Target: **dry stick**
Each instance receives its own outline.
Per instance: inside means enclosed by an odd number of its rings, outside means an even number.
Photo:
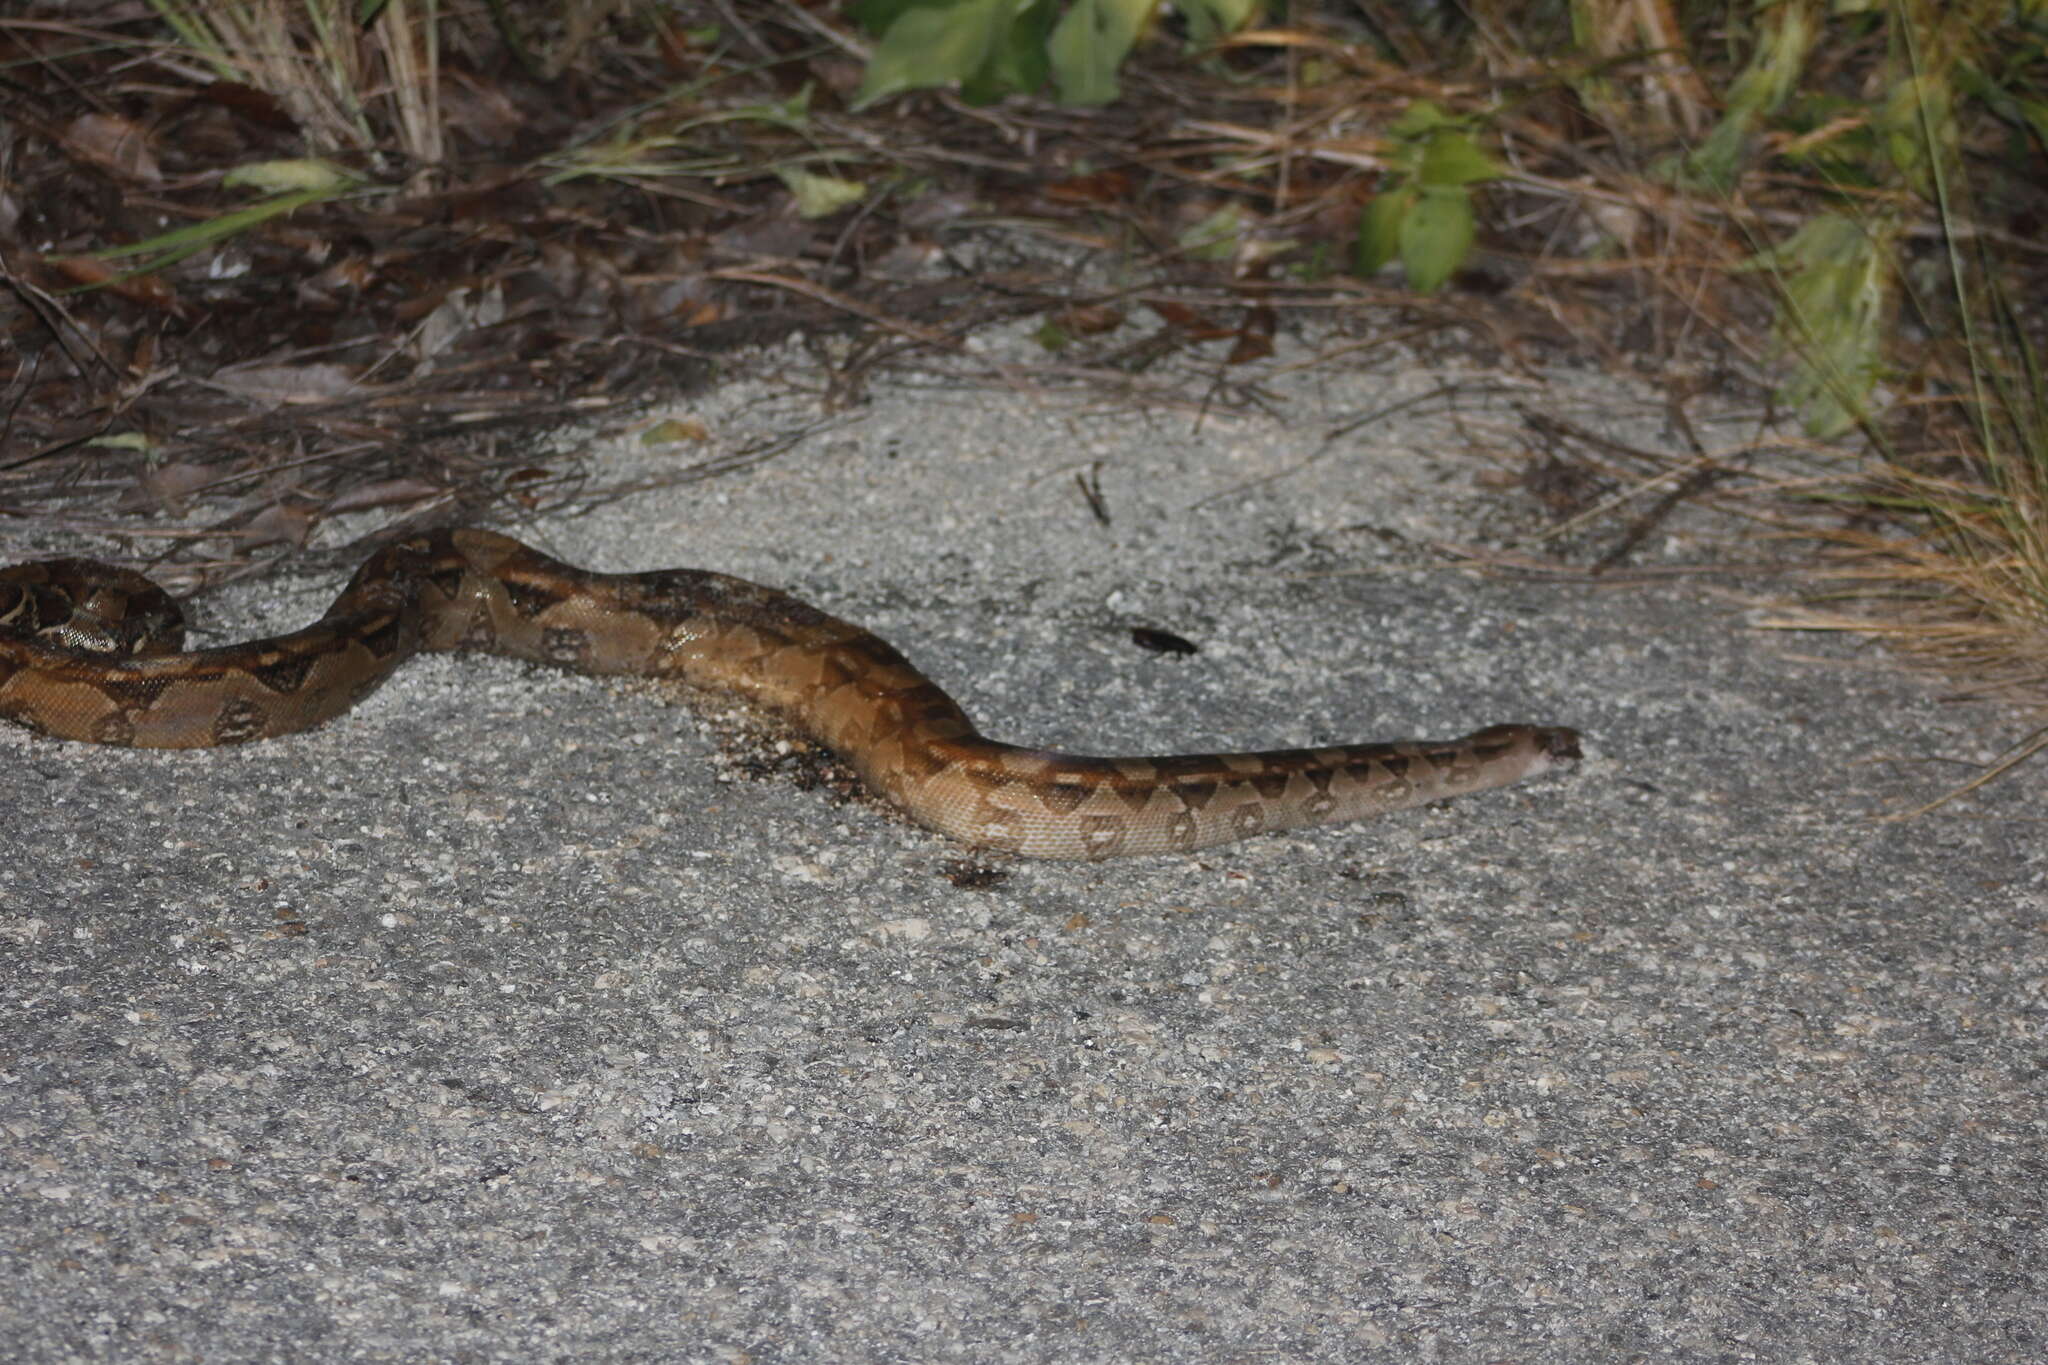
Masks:
[[[95,339],[75,321],[57,297],[33,283],[12,267],[4,253],[0,253],[0,280],[13,289],[36,315],[82,376],[91,368],[80,359],[72,344],[73,337],[84,342],[92,360],[118,381],[122,375],[122,369],[107,357]]]
[[[867,320],[896,333],[941,349],[958,350],[961,344],[957,337],[890,316],[851,296],[799,278],[740,268],[728,268],[707,273],[706,279],[753,283],[798,293]]]
[[[1616,493],[1562,522],[1557,523],[1525,539],[1522,545],[1536,545],[1563,536],[1669,481],[1678,480],[1675,496],[1682,497],[1695,490],[1691,482],[1703,473],[1711,475],[1723,473],[1718,462],[1709,456],[1665,470]],[[1633,547],[1633,542],[1624,542],[1620,549],[1621,554]]]
[[[2037,754],[2048,748],[2048,726],[2042,726],[2017,743],[2015,753],[2010,757],[1998,762],[1974,778],[1930,802],[1910,811],[1895,814],[1873,817],[1876,821],[1887,823],[1915,818],[1948,803],[1993,780]]]
[[[1604,571],[1621,562],[1682,503],[1704,492],[1715,482],[1732,475],[1734,469],[1710,455],[1693,426],[1681,400],[1673,395],[1669,397],[1668,409],[1671,419],[1678,425],[1699,463],[1631,526],[1614,545],[1599,558],[1595,568]],[[1712,467],[1697,467],[1711,461]]]
[[[1457,558],[1453,562],[1440,564],[1387,565],[1384,571],[1428,569],[1502,568],[1540,574],[1553,579],[1610,585],[1655,581],[1677,577],[1704,577],[1785,573],[1805,567],[1797,561],[1761,561],[1636,566],[1617,573],[1545,559],[1508,550],[1496,550],[1445,541],[1425,542],[1428,548]],[[1339,570],[1297,576],[1304,577],[1346,576],[1354,570]],[[1354,572],[1370,574],[1384,570],[1375,567]]]
[[[1333,452],[1342,438],[1360,427],[1383,419],[1403,410],[1440,397],[1452,397],[1471,391],[1473,387],[1454,381],[1448,381],[1424,392],[1382,407],[1331,429],[1325,433],[1318,449],[1286,468],[1252,478],[1210,494],[1188,505],[1187,510],[1195,510],[1223,498],[1290,477]],[[1477,386],[1478,393],[1509,390],[1511,385]]]

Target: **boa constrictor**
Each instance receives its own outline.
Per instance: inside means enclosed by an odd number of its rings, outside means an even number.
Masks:
[[[615,575],[580,570],[497,533],[458,529],[412,536],[374,554],[318,622],[291,635],[182,653],[183,620],[174,601],[143,576],[82,560],[52,560],[0,570],[0,716],[48,736],[116,745],[181,748],[229,745],[302,731],[351,708],[415,651],[477,649],[598,674],[641,675],[736,695],[766,710],[841,755],[868,786],[917,822],[973,846],[1035,857],[1089,859],[1190,850],[1267,831],[1354,819],[1509,783],[1579,757],[1578,735],[1566,728],[1498,724],[1457,740],[1163,757],[1091,757],[1017,747],[985,739],[955,701],[884,640],[783,593],[735,578],[691,569]]]

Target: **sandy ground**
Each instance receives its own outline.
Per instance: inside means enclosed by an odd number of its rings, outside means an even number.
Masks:
[[[651,691],[474,657],[421,659],[349,716],[314,733],[237,750],[168,754],[72,747],[0,730],[0,1337],[15,1360],[1509,1360],[2038,1361],[2048,1350],[2041,1107],[2048,912],[2038,770],[1910,823],[1868,818],[1934,794],[2019,733],[2016,718],[1947,702],[1844,641],[1756,632],[1736,599],[1697,577],[1522,582],[1445,567],[1431,542],[1526,546],[1549,514],[1500,479],[1531,444],[1519,411],[1534,407],[1683,458],[1659,399],[1600,376],[1443,370],[1381,351],[1315,366],[1297,350],[1225,373],[1206,412],[1169,372],[1119,399],[1069,386],[902,373],[835,411],[801,351],[751,359],[705,398],[650,415],[701,424],[705,440],[652,445],[627,432],[591,457],[595,484],[662,483],[695,462],[814,425],[787,453],[737,475],[618,497],[591,514],[500,527],[595,568],[710,567],[776,584],[877,629],[935,674],[998,738],[1098,752],[1166,752],[1456,734],[1499,720],[1576,725],[1589,755],[1574,773],[1364,824],[1264,838],[1187,857],[962,871],[963,852],[872,805],[734,768],[715,723]],[[304,623],[338,588],[339,575],[213,594],[200,604],[210,644]],[[1726,524],[1688,511],[1643,546],[1640,567],[1750,554]],[[1129,626],[1168,628],[1202,646],[1188,659],[1136,649]],[[1749,441],[1755,414],[1698,417],[1710,447]],[[1093,515],[1074,478],[1094,471],[1111,521]],[[63,548],[11,538],[0,561]]]

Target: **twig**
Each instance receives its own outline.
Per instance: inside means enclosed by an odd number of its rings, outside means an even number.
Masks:
[[[2048,748],[2048,725],[2044,725],[2019,741],[2010,757],[1996,763],[1970,780],[1932,801],[1910,811],[1874,817],[1879,823],[1890,823],[1914,818],[1938,808],[1997,778],[2037,754]]]

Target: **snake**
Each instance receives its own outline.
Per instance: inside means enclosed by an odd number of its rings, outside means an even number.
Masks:
[[[914,822],[979,850],[1037,858],[1088,859],[1187,852],[1264,833],[1370,817],[1535,776],[1581,756],[1578,732],[1558,726],[1495,724],[1455,740],[1354,744],[1254,752],[1104,757],[1022,747],[986,738],[953,698],[886,640],[784,592],[717,572],[685,568],[613,575],[570,566],[502,533],[447,527],[405,536],[373,552],[318,621],[294,632],[222,647],[184,649],[184,618],[175,598],[142,574],[84,559],[50,559],[0,569],[0,717],[46,737],[119,746],[180,749],[235,745],[305,731],[355,707],[410,657],[424,651],[483,651],[593,674],[653,678],[739,699],[840,757],[872,792]]]

